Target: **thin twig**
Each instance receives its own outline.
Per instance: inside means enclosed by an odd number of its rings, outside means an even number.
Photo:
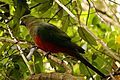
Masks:
[[[111,19],[110,16],[106,12],[104,12],[96,8],[92,0],[91,1],[97,13],[105,21],[110,23],[110,24],[115,25],[115,27],[117,27],[120,28],[120,25],[118,19],[116,18],[116,20]],[[117,20],[118,22],[115,21]],[[112,13],[114,14],[113,12]],[[107,16],[106,16],[107,15]],[[116,17],[116,16],[115,16]]]
[[[111,76],[112,80],[116,80],[112,74],[110,72],[110,78]]]
[[[117,16],[115,11],[112,10],[114,9],[109,8],[109,6],[105,0],[104,2],[105,4],[110,11],[113,15],[118,23],[120,24],[119,18]],[[108,13],[109,13],[109,12],[108,11]]]
[[[92,79],[93,80],[94,80],[94,79],[88,67],[86,65],[86,68]]]
[[[88,13],[86,21],[86,25],[87,27],[89,17],[90,15],[90,10],[91,6],[89,0],[87,0],[89,6]]]
[[[65,6],[58,0],[55,0],[55,2],[65,10],[73,19],[77,21],[78,20],[76,16]]]
[[[76,9],[78,21],[79,25],[81,24],[80,19],[82,12],[82,6],[77,3],[80,3],[76,0],[76,5],[77,9]],[[79,7],[80,5],[80,9]]]
[[[62,73],[53,72],[51,73],[43,73],[32,75],[30,76],[28,80],[84,80],[84,77],[77,77],[70,74]]]
[[[47,1],[41,2],[31,7],[30,6],[30,10],[38,6],[47,2],[49,0],[45,0]]]
[[[14,40],[8,38],[2,37],[0,37],[0,42],[4,42],[16,44],[28,44],[28,42],[17,41],[17,42]]]
[[[17,47],[20,53],[20,54],[22,57],[28,68],[30,72],[30,74],[33,74],[34,73],[31,68],[24,54],[23,53],[22,49],[21,48],[17,43],[16,45]],[[17,40],[13,35],[9,27],[8,26],[7,24],[8,31],[11,37],[11,39],[12,37],[14,41],[17,42],[19,42]]]
[[[55,57],[51,55],[46,56],[54,62],[58,64],[59,65],[60,65],[65,69],[66,73],[67,73],[71,74],[72,72],[71,68],[69,68],[66,64],[66,63]],[[39,52],[42,52],[44,56],[47,54],[47,53],[40,49],[36,50]]]
[[[120,24],[118,23],[114,20],[102,14],[98,13],[98,14],[104,21],[108,22],[113,25],[116,25],[114,26],[120,28]]]
[[[52,17],[53,18],[51,18],[46,22],[48,22],[54,18],[62,9],[61,7]],[[72,0],[71,0],[66,4],[64,5],[66,6],[70,3],[71,3]]]
[[[120,4],[114,1],[110,0],[109,1],[114,3],[118,5],[120,5]]]

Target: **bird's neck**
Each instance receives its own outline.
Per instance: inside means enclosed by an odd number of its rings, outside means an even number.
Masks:
[[[33,21],[27,22],[26,25],[29,29],[34,25],[38,24],[38,21],[34,20]]]

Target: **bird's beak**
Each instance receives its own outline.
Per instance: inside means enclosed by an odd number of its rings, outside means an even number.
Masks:
[[[20,21],[20,25],[22,25],[26,26],[24,22],[25,21]]]

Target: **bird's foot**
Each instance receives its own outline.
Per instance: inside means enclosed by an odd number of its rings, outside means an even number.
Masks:
[[[38,49],[39,48],[35,45],[33,45],[32,48],[34,48]]]
[[[46,52],[45,57],[49,58],[47,57],[52,54],[51,53],[51,52]]]

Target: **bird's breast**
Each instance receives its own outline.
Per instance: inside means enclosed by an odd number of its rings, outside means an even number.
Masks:
[[[59,46],[57,46],[57,45],[53,43],[48,41],[44,41],[40,36],[36,36],[34,39],[35,43],[36,43],[37,47],[47,52],[58,53],[58,52],[62,52],[66,49]]]

